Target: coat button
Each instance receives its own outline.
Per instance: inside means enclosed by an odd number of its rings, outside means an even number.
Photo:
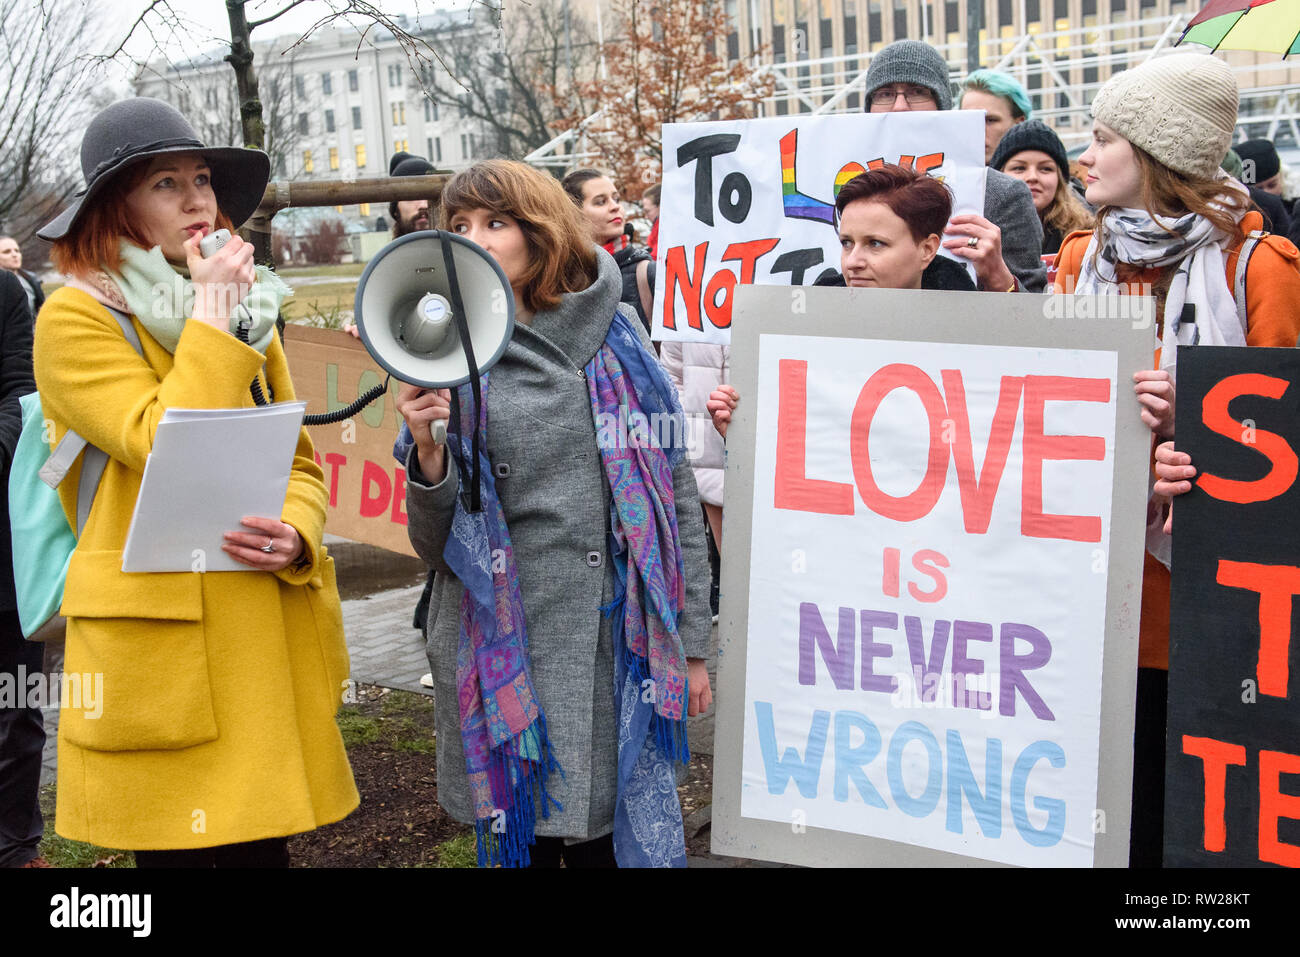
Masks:
[[[493,465],[493,472],[495,477],[501,479],[510,477],[511,469],[509,463],[500,462]]]
[[[589,566],[594,568],[599,567],[603,564],[603,553],[595,550],[587,552],[586,561]]]

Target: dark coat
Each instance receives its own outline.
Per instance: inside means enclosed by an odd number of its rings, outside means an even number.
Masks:
[[[637,268],[640,262],[652,261],[647,249],[630,244],[612,255],[621,272],[622,286],[620,301],[632,307],[648,333],[651,328],[651,320],[643,309],[636,276]],[[648,276],[651,292],[653,292],[653,261]]]
[[[922,289],[929,290],[964,291],[976,291],[976,287],[965,268],[953,260],[937,254],[922,275]],[[818,278],[814,285],[820,286],[843,287],[847,285],[841,273],[834,272]]]
[[[1254,186],[1248,186],[1251,198],[1254,204],[1264,216],[1264,226],[1267,231],[1287,237],[1292,228],[1292,218],[1281,198],[1273,194],[1264,191]]]
[[[39,278],[26,270],[18,270],[17,275],[21,282],[29,291],[27,295],[31,311],[31,315],[34,321],[45,300],[45,295]]]
[[[36,391],[32,368],[33,324],[26,296],[18,279],[10,271],[0,270],[0,474],[2,478],[0,502],[0,612],[17,608],[12,563],[12,547],[9,528],[8,483],[10,466],[21,428],[20,397]]]
[[[537,835],[593,839],[611,832],[616,794],[617,727],[613,698],[613,646],[610,622],[598,609],[613,599],[613,572],[608,552],[610,487],[601,463],[584,368],[603,343],[619,303],[620,274],[612,259],[600,250],[600,275],[588,290],[565,295],[557,308],[537,312],[528,325],[517,323],[505,353],[490,373],[486,446],[494,468],[509,470],[495,483],[510,532],[527,622],[532,683],[547,717],[551,749],[565,771],[548,779],[548,791],[564,807],[536,820]],[[463,586],[443,559],[460,479],[454,467],[433,487],[421,476],[414,447],[407,461],[408,534],[416,551],[437,574],[428,613],[426,648],[435,685],[438,801],[454,819],[469,823],[474,817],[459,725],[456,670]],[[709,573],[702,514],[690,463],[684,459],[673,472],[676,512],[685,569],[686,601],[678,629],[687,657],[711,656],[711,614],[708,601]]]

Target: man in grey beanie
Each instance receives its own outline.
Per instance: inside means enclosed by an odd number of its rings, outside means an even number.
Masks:
[[[1041,259],[1042,228],[1028,188],[1019,180],[990,168],[986,173],[984,216],[965,215],[952,218],[951,231],[957,238],[946,239],[943,245],[957,256],[973,262],[980,290],[1043,292],[1047,271]],[[916,40],[900,40],[887,46],[871,59],[866,80],[866,110],[872,113],[951,110],[953,104],[947,64],[935,48]]]

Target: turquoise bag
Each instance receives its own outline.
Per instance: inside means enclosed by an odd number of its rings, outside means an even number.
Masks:
[[[69,429],[51,454],[39,394],[21,396],[22,427],[11,465],[8,484],[10,526],[14,559],[14,574],[20,623],[25,637],[40,640],[37,632],[59,614],[69,562],[86,521],[107,461],[106,454]],[[84,454],[78,490],[78,525],[75,531],[70,527],[56,491],[72,464]],[[139,339],[127,315],[111,310],[131,345],[143,356]]]

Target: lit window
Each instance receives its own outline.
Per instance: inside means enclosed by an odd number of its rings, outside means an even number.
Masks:
[[[360,203],[359,206],[359,211],[360,215],[365,216],[369,216],[371,211],[369,203]]]
[[[359,143],[355,145],[355,164],[358,169],[364,169],[366,165],[366,148],[364,144]]]
[[[329,150],[329,169],[336,171],[339,169],[339,156],[338,149],[332,146]]]
[[[303,150],[303,172],[310,173],[314,171],[312,152],[311,150]]]

